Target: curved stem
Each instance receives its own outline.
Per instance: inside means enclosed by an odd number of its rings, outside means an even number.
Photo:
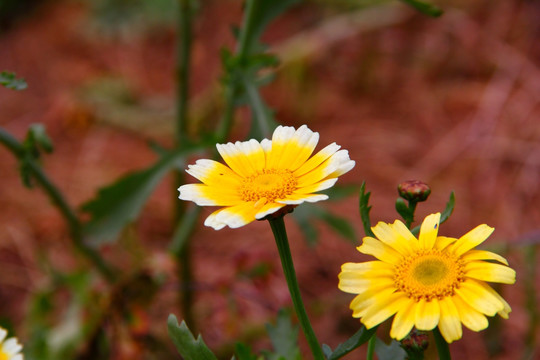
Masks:
[[[291,254],[285,227],[283,216],[273,219],[269,219],[270,226],[271,226],[279,253],[284,273],[292,300],[294,308],[312,353],[315,360],[325,360],[324,355],[310,323],[302,300]]]
[[[451,357],[448,344],[444,338],[443,337],[438,328],[437,327],[433,330],[433,334],[435,339],[437,349],[439,356],[439,360],[449,360],[452,358]]]

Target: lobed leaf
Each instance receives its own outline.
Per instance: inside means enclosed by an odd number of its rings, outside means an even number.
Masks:
[[[200,335],[199,335],[196,340],[184,321],[179,325],[176,316],[170,313],[168,320],[168,333],[181,356],[186,360],[217,360],[217,358],[207,346]]]
[[[359,204],[360,215],[364,229],[365,235],[368,236],[375,237],[371,229],[371,225],[370,214],[371,206],[369,206],[369,201],[371,192],[365,192],[365,182],[363,182],[360,189]]]
[[[15,73],[5,71],[1,71],[3,72],[0,72],[0,85],[1,85],[9,89],[16,90],[22,90],[26,89],[28,85],[27,84],[25,80],[21,78],[17,78]]]
[[[272,343],[275,353],[265,352],[269,360],[301,360],[301,354],[298,345],[298,326],[293,326],[286,311],[280,310],[278,314],[275,326],[267,323],[266,328]]]
[[[407,352],[403,349],[398,341],[392,339],[390,344],[386,344],[378,338],[376,338],[375,349],[375,353],[379,360],[403,360],[407,358]]]
[[[361,329],[343,343],[339,344],[333,352],[328,356],[328,360],[334,360],[339,359],[370,340],[371,337],[374,336],[378,326],[376,326],[370,329],[367,329],[362,325]],[[324,352],[329,351],[327,346],[323,346],[323,350],[325,347],[328,349]]]

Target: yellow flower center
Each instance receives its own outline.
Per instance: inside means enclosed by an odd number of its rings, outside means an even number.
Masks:
[[[277,199],[281,199],[293,193],[297,185],[297,180],[290,170],[264,169],[261,173],[245,178],[240,188],[240,194],[243,201],[254,201],[256,202],[263,199],[267,202],[272,202]]]
[[[464,269],[463,262],[458,258],[447,253],[434,249],[420,251],[415,254],[404,259],[400,264],[396,266],[394,279],[396,287],[410,298],[419,301],[423,299],[430,301],[435,298],[440,299],[453,295],[455,290],[464,279]]]

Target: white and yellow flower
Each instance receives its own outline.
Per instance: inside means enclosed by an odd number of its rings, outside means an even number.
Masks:
[[[0,360],[23,360],[24,358],[22,354],[20,353],[22,349],[22,345],[18,343],[18,340],[14,337],[6,339],[7,334],[6,330],[0,327]]]
[[[485,282],[493,282],[511,284],[515,282],[516,272],[508,266],[508,262],[501,256],[492,252],[473,249],[488,238],[494,229],[484,224],[477,227],[458,239],[438,235],[440,217],[438,213],[427,216],[423,221],[418,240],[401,221],[397,220],[392,224],[379,223],[371,229],[377,238],[365,237],[358,251],[374,256],[379,260],[360,263],[345,263],[339,276],[339,289],[349,293],[358,294],[350,304],[354,317],[359,318],[367,328],[374,327],[394,315],[390,336],[400,341],[415,327],[420,330],[432,330],[437,326],[448,344],[462,337],[462,324],[474,331],[481,331],[489,325],[486,316],[499,315],[506,319],[511,309],[507,302]]]
[[[347,150],[340,150],[340,146],[333,143],[311,156],[319,140],[319,135],[304,125],[296,130],[292,127],[278,126],[274,132],[271,140],[265,139],[260,142],[253,139],[248,141],[223,144],[217,144],[217,149],[227,165],[212,160],[204,159],[199,160],[193,165],[189,165],[187,172],[201,181],[203,184],[189,184],[179,187],[179,199],[193,201],[200,206],[218,206],[223,208],[214,211],[206,220],[204,224],[218,230],[226,226],[233,228],[241,227],[257,219],[262,219],[288,205],[296,205],[306,202],[315,202],[328,199],[327,195],[316,193],[334,186],[339,176],[354,168],[355,162],[350,159]]]

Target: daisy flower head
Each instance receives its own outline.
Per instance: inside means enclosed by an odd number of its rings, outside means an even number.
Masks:
[[[399,219],[392,224],[379,222],[372,230],[376,237],[364,237],[362,245],[357,248],[359,252],[374,256],[379,260],[360,263],[344,263],[339,278],[339,287],[342,291],[358,295],[351,301],[352,316],[360,319],[367,328],[374,327],[394,315],[390,336],[398,340],[404,339],[415,326],[418,330],[433,330],[437,325],[447,344],[462,337],[462,324],[474,331],[481,331],[489,325],[486,316],[499,315],[506,319],[511,309],[509,304],[485,282],[493,282],[511,284],[515,282],[516,273],[502,256],[488,251],[473,249],[488,238],[494,229],[484,224],[477,227],[457,239],[438,235],[440,217],[439,213],[426,216],[417,239]]]
[[[18,343],[17,339],[13,337],[8,339],[6,339],[7,334],[6,330],[0,327],[0,360],[23,360],[24,358],[22,354],[20,353],[22,349],[22,345]]]
[[[328,199],[327,195],[316,193],[334,186],[339,176],[354,168],[355,162],[349,159],[348,150],[340,150],[340,146],[333,143],[311,156],[319,140],[319,135],[304,125],[297,129],[285,126],[277,126],[271,140],[265,139],[260,142],[253,139],[248,141],[223,144],[217,144],[217,149],[226,164],[206,159],[197,160],[194,165],[189,165],[187,172],[202,182],[198,184],[187,184],[179,187],[179,199],[192,201],[201,206],[217,206],[221,208],[211,213],[205,221],[205,225],[218,230],[226,226],[237,228],[256,220],[262,219],[288,205],[294,206],[306,202],[315,202]]]

